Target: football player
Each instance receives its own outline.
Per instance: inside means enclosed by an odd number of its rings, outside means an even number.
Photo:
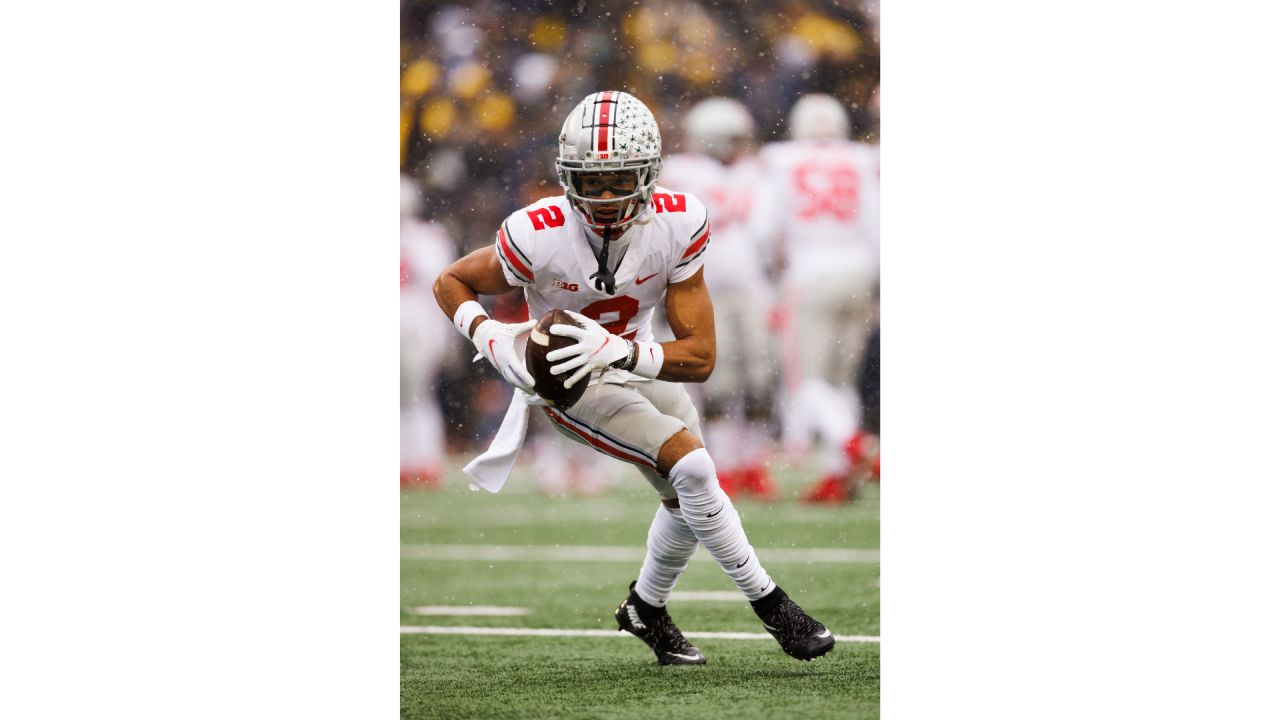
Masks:
[[[783,295],[783,363],[786,400],[783,416],[784,442],[795,450],[806,449],[810,436],[817,434],[822,452],[823,476],[809,494],[811,500],[846,500],[849,481],[867,444],[859,433],[860,405],[853,385],[857,367],[878,314],[875,290],[879,273],[879,154],[875,146],[849,140],[850,126],[845,108],[833,96],[813,94],[801,97],[788,114],[790,140],[767,144],[760,152],[772,184],[759,198],[768,206],[761,213],[762,222],[779,241]]]
[[[706,210],[697,197],[656,186],[662,165],[659,128],[649,109],[636,98],[619,90],[591,93],[570,112],[561,130],[556,168],[564,194],[540,200],[510,215],[498,229],[494,245],[473,252],[449,266],[435,283],[436,300],[455,326],[519,393],[531,394],[534,383],[515,344],[537,321],[505,325],[489,318],[476,297],[522,287],[533,319],[556,307],[571,311],[583,326],[555,325],[550,330],[577,342],[548,354],[552,371],[568,385],[590,383],[580,400],[566,410],[543,405],[542,411],[568,437],[637,467],[661,498],[649,530],[646,556],[636,580],[614,614],[620,628],[642,638],[663,665],[704,664],[705,657],[676,627],[666,609],[668,597],[700,542],[744,594],[765,626],[789,655],[806,660],[825,654],[836,642],[830,631],[803,611],[766,573],[743,530],[738,513],[718,482],[714,464],[702,442],[697,414],[681,383],[706,381],[716,362],[716,339],[712,304],[703,280],[702,262],[711,236]],[[654,343],[651,322],[657,305],[664,305],[675,341]]]
[[[710,97],[695,104],[684,118],[685,152],[668,157],[663,165],[666,186],[697,195],[707,206],[717,239],[705,256],[705,282],[712,298],[718,335],[716,369],[701,391],[707,448],[715,458],[721,485],[731,495],[741,492],[772,500],[776,491],[765,464],[770,444],[769,424],[776,384],[776,358],[768,326],[769,311],[774,303],[774,289],[765,273],[770,250],[752,217],[756,190],[764,180],[762,167],[755,155],[755,122],[745,104],[727,97]]]
[[[443,361],[446,347],[437,341],[444,324],[438,314],[430,310],[430,283],[456,256],[452,242],[441,225],[417,218],[421,204],[416,183],[401,175],[401,340],[400,344],[401,358],[401,461],[400,480],[402,489],[433,487],[439,482],[445,437],[442,413],[432,388]]]

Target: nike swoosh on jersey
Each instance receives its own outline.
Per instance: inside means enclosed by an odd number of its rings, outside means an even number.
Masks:
[[[637,278],[636,283],[638,285],[642,284],[648,280],[654,278],[658,273],[656,272],[652,274],[641,278]]]

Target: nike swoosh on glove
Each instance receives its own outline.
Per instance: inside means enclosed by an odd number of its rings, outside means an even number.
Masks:
[[[628,341],[607,331],[593,319],[572,311],[565,311],[584,327],[556,323],[549,328],[551,333],[571,338],[579,341],[573,345],[546,353],[546,360],[553,362],[567,358],[566,362],[551,367],[551,374],[558,375],[577,368],[576,372],[565,381],[564,385],[567,389],[595,370],[605,368],[628,357],[630,350]]]
[[[488,318],[477,327],[472,340],[479,353],[473,361],[481,356],[487,359],[498,371],[507,382],[527,393],[533,394],[534,380],[524,364],[523,360],[515,349],[515,339],[531,330],[536,324],[536,319],[514,324],[502,323]]]

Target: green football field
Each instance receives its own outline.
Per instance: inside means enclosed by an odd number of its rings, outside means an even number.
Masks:
[[[402,493],[401,630],[401,716],[408,718],[870,718],[879,716],[879,489],[871,485],[852,505],[813,507],[794,500],[813,477],[811,467],[774,467],[784,498],[773,503],[736,499],[746,530],[769,573],[797,602],[841,638],[830,654],[806,664],[784,654],[704,548],[699,548],[668,607],[677,625],[708,658],[706,666],[662,667],[642,641],[618,631],[612,614],[638,572],[649,522],[657,506],[656,496],[636,472],[624,472],[621,483],[594,497],[549,497],[537,491],[532,475],[520,466],[500,494],[469,491],[456,463],[439,490]],[[740,633],[748,638],[697,637],[697,633]]]

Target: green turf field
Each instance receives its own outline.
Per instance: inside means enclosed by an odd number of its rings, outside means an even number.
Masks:
[[[456,465],[440,490],[402,493],[401,626],[524,628],[610,631],[606,637],[540,637],[401,633],[401,709],[405,718],[841,718],[879,717],[879,642],[840,641],[829,655],[806,664],[786,656],[773,640],[690,638],[709,658],[706,666],[661,667],[641,640],[617,631],[612,613],[638,572],[648,525],[657,505],[656,496],[638,474],[625,473],[626,483],[596,497],[548,497],[536,491],[532,477],[520,467],[499,495],[470,491]],[[838,635],[879,637],[879,561],[879,525],[879,489],[872,485],[853,505],[814,508],[792,500],[812,478],[809,467],[775,468],[785,499],[774,503],[736,500],[746,529],[768,572],[798,603]],[[683,632],[765,632],[744,600],[671,600],[668,610]],[[701,547],[676,592],[737,590]],[[496,606],[528,609],[518,616],[421,615],[414,610],[424,606]]]

